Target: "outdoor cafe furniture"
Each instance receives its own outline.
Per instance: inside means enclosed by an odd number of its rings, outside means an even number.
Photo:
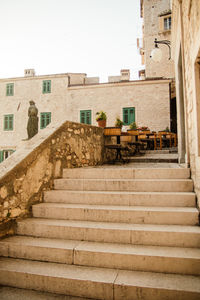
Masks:
[[[163,148],[164,147],[169,147],[171,148],[172,146],[176,147],[177,145],[177,135],[174,133],[163,131],[159,131],[156,135],[155,149],[159,148],[161,151]]]
[[[149,130],[145,130],[147,131],[143,131],[139,132],[139,136],[138,137],[139,141],[140,141],[146,144],[146,148],[152,150],[154,149],[155,145],[155,134]]]
[[[115,139],[114,143],[105,144],[105,147],[108,149],[112,149],[116,150],[116,160],[122,160],[123,162],[122,155],[121,151],[127,151],[129,155],[134,154],[136,153],[134,152],[138,152],[139,147],[141,143],[137,140],[137,136],[128,132],[123,132],[122,133],[121,128],[113,127],[105,127],[104,130],[104,136],[109,138],[114,137]],[[111,140],[107,140],[110,142],[111,142]]]
[[[104,136],[111,138],[111,137],[115,137],[116,139],[114,145],[113,143],[105,144],[105,148],[110,149],[116,150],[116,156],[115,161],[120,161],[125,162],[122,157],[122,151],[126,151],[129,150],[129,149],[126,144],[123,144],[122,142],[122,138],[120,138],[124,135],[121,132],[121,128],[119,127],[105,127],[104,130]]]

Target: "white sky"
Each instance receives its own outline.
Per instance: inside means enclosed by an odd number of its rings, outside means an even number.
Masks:
[[[140,0],[0,0],[0,78],[4,78],[24,76],[24,69],[30,68],[34,68],[37,75],[62,73],[73,72],[87,73],[88,76],[99,76],[102,82],[107,81],[107,77],[111,75],[119,75],[121,69],[126,68],[131,69],[131,79],[137,78],[137,71],[142,68],[140,56],[137,49],[136,38],[141,36],[142,22],[140,18]]]

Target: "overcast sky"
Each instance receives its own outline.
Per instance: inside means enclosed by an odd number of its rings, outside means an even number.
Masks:
[[[0,78],[5,78],[23,76],[25,68],[34,68],[37,75],[51,74],[72,72],[85,73],[89,76],[99,76],[102,82],[107,81],[107,77],[111,75],[119,75],[121,69],[126,68],[131,69],[131,78],[135,79],[137,75],[137,71],[142,68],[140,56],[137,49],[136,38],[141,36],[141,32],[142,22],[140,18],[140,0],[0,0]]]

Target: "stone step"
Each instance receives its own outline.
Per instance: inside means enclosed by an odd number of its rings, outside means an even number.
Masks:
[[[143,245],[164,246],[185,247],[198,248],[200,245],[200,226],[162,225],[138,224],[116,223],[97,222],[85,221],[58,220],[50,219],[31,218],[19,221],[18,221],[16,230],[17,234],[22,235],[51,238],[55,238],[99,242],[121,243],[128,244]]]
[[[74,204],[83,204],[106,205],[114,205],[141,206],[155,206],[186,207],[195,207],[196,205],[195,193],[191,192],[135,192],[119,192],[111,191],[113,192],[103,191],[76,191],[56,190],[53,190],[44,192],[44,202],[52,202]]]
[[[165,154],[151,155],[137,156],[133,156],[129,157],[129,163],[178,163],[178,154],[174,154],[175,153],[171,154]]]
[[[33,205],[32,209],[33,213],[33,217],[41,218],[69,220],[82,220],[86,221],[109,222],[127,223],[142,224],[161,224],[172,225],[198,225],[199,218],[199,213],[196,208],[174,207],[153,207],[131,206],[112,206],[77,204],[48,203],[47,203],[40,203],[42,204]]]
[[[78,265],[118,269],[132,270],[152,272],[171,273],[193,275],[200,275],[200,249],[190,248],[164,247],[132,245],[123,244],[101,243],[66,240],[18,236],[11,237],[0,240],[0,256],[33,260],[54,262]]]
[[[80,179],[107,179],[144,179],[186,179],[190,178],[190,168],[157,168],[153,169],[153,168],[148,169],[142,168],[110,168],[102,167],[93,168],[85,168],[63,169],[63,178],[67,178],[71,179],[75,178]]]
[[[189,192],[193,191],[193,181],[189,179],[178,179],[174,180],[166,179],[163,180],[159,179],[140,179],[136,179],[132,180],[128,179],[106,179],[108,180],[102,179],[54,179],[54,188],[57,189],[68,190],[103,191],[124,191],[147,192]]]
[[[157,300],[165,299],[172,300],[176,299],[187,300],[197,300],[200,295],[200,278],[195,276],[171,274],[164,274],[148,272],[128,271],[100,268],[77,266],[71,265],[14,259],[0,258],[0,284],[10,286],[53,293],[64,294],[74,296],[85,297],[93,299],[116,300],[138,300],[139,297],[144,300],[148,300],[152,299]]]
[[[91,298],[89,299],[90,298],[75,297],[58,294],[52,293],[43,292],[30,290],[24,289],[15,288],[11,287],[5,287],[5,286],[0,288],[0,299],[3,300],[91,300]]]

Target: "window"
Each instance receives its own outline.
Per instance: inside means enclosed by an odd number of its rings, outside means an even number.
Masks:
[[[130,107],[128,108],[123,108],[123,121],[124,125],[129,125],[133,122],[135,122],[135,109],[134,107]]]
[[[91,125],[91,110],[81,110],[80,113],[80,123],[89,124]]]
[[[4,115],[4,129],[5,131],[9,131],[13,130],[13,121],[14,117],[13,114],[9,114],[11,115]]]
[[[14,151],[15,150],[0,150],[0,162],[1,162],[8,158]]]
[[[51,80],[46,80],[44,81],[43,82],[43,93],[51,93]]]
[[[40,115],[40,129],[42,129],[46,128],[46,127],[50,122],[51,124],[51,112],[42,112]]]
[[[14,94],[14,83],[8,83],[6,86],[6,95],[9,96],[13,96]]]
[[[169,13],[161,14],[158,19],[159,21],[159,31],[160,35],[162,33],[164,33],[171,30],[171,10]]]
[[[171,16],[169,17],[164,18],[164,30],[171,30]]]

